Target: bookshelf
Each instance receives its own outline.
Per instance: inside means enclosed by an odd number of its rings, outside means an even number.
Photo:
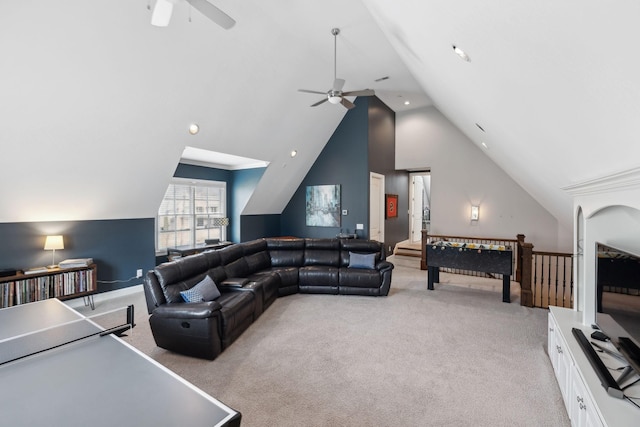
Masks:
[[[19,273],[13,276],[0,277],[0,308],[53,298],[63,300],[81,297],[85,298],[85,305],[89,305],[94,309],[93,296],[97,291],[97,264],[90,264],[89,266],[63,269],[59,268],[49,269],[45,271],[29,274]]]

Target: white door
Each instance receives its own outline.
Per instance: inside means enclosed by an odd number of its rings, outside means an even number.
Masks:
[[[384,187],[385,189],[384,175],[370,172],[370,222],[369,239],[384,242]]]
[[[422,172],[420,173],[414,173],[410,174],[410,212],[411,212],[409,236],[412,243],[421,242],[422,234],[423,229],[429,230],[430,216],[430,172]]]

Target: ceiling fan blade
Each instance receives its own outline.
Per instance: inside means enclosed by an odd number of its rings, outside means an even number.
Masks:
[[[328,101],[328,97],[327,99],[326,97],[320,101],[317,102],[311,105],[311,107],[314,107],[319,105],[323,103]]]
[[[336,91],[341,91],[344,86],[346,80],[337,78],[334,81],[333,86],[333,90]]]
[[[172,14],[173,7],[174,3],[168,0],[157,0],[153,9],[152,13],[151,24],[155,26],[161,27],[165,27],[169,24]]]
[[[347,108],[347,109],[351,109],[355,108],[355,104],[354,104],[348,100],[344,98],[341,99],[341,104]]]
[[[225,29],[230,29],[235,25],[236,21],[229,16],[224,12],[212,4],[205,0],[188,0],[186,1],[208,18],[219,25]]]
[[[345,92],[344,91],[343,96],[371,96],[375,95],[375,94],[374,90],[368,89],[364,90],[361,90]]]
[[[299,92],[311,93],[316,94],[326,95],[326,92],[322,92],[310,90],[302,89],[298,89]]]

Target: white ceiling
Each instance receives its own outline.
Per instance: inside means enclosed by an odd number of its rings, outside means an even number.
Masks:
[[[180,1],[168,28],[150,26],[152,0],[0,1],[0,185],[0,222],[152,217],[186,146],[269,162],[269,166],[244,213],[280,213],[347,110],[328,104],[310,108],[320,98],[296,89],[329,90],[333,79],[333,26],[342,29],[338,41],[338,77],[346,79],[345,90],[370,88],[395,111],[433,104],[476,143],[485,142],[490,149],[484,152],[564,224],[571,219],[570,199],[560,188],[587,179],[640,165],[640,144],[635,142],[640,104],[640,58],[630,54],[639,35],[640,3],[628,0],[611,3],[593,0],[537,1],[335,0],[211,0],[238,22],[231,30],[222,29]],[[455,43],[472,57],[465,63],[452,52]],[[196,122],[201,130],[195,137],[187,133],[188,124]]]

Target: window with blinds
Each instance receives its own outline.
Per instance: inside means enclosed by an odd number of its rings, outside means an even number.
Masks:
[[[156,221],[156,250],[161,251],[174,247],[190,245],[205,244],[205,239],[212,239],[216,238],[222,241],[226,240],[226,227],[214,225],[214,218],[221,218],[226,216],[226,183],[213,181],[200,182],[187,184],[177,183],[169,185],[159,209]]]

